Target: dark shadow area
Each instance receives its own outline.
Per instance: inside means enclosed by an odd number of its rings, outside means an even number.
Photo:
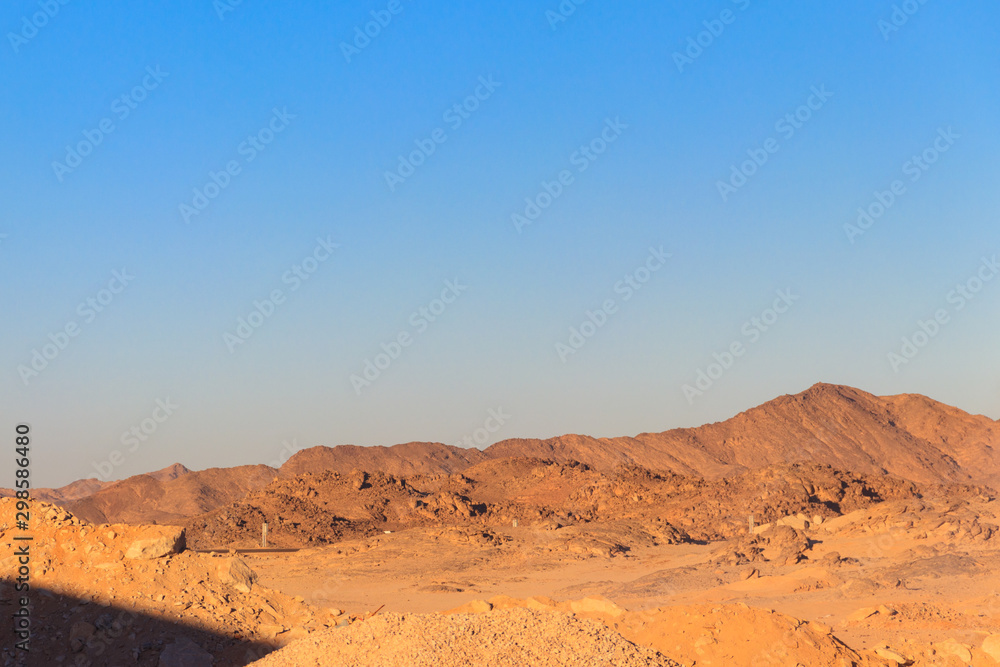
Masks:
[[[14,649],[17,640],[12,615],[19,609],[12,596],[17,595],[10,580],[3,578],[0,582],[0,614],[3,618],[0,651],[0,665],[17,665],[21,667],[119,667],[129,666],[156,667],[161,664],[161,654],[168,665],[193,665],[210,664],[214,667],[244,666],[277,649],[278,644],[250,640],[235,633],[227,634],[204,628],[191,610],[164,602],[149,602],[150,608],[137,610],[130,607],[109,606],[35,587],[30,590],[30,652]],[[198,662],[196,656],[206,659],[209,653],[214,662]]]

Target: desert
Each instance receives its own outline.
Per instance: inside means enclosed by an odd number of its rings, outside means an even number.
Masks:
[[[15,0],[0,4],[0,559],[0,667],[897,667],[1000,667],[1000,190],[997,186],[1000,3],[897,0],[780,3],[749,0],[583,0],[276,2],[221,0],[133,3]]]
[[[299,451],[278,469],[258,465],[192,472],[181,465],[112,483],[81,480],[61,489],[37,490],[31,498],[32,659],[39,665],[579,665],[1000,665],[1000,496],[986,483],[997,464],[1000,424],[917,395],[879,397],[845,386],[818,384],[799,394],[782,396],[718,424],[606,441],[582,436],[500,442],[480,452],[421,442],[387,448],[321,447]],[[14,605],[18,566],[14,491],[6,488],[0,501],[4,605]],[[4,665],[16,665],[12,650],[4,649]]]

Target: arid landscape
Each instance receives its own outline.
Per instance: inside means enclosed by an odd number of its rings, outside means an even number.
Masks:
[[[999,665],[1000,654],[1000,496],[992,487],[1000,470],[1000,423],[918,395],[878,397],[850,387],[818,384],[801,393],[777,398],[725,421],[694,428],[609,439],[570,435],[544,440],[504,440],[482,451],[416,442],[392,447],[317,447],[298,452],[278,469],[262,465],[192,471],[181,465],[107,484],[89,478],[58,489],[35,489],[32,501],[33,659],[37,665],[262,665],[606,665],[765,666]],[[16,569],[13,490],[0,497],[2,603],[13,600]],[[259,551],[265,522],[271,551]],[[8,649],[1,664],[16,664]]]

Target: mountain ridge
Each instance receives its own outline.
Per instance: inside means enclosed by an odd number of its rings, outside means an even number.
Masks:
[[[409,442],[386,447],[319,446],[297,451],[278,469],[262,465],[190,471],[180,464],[116,482],[81,480],[55,490],[35,489],[36,498],[59,503],[85,519],[102,522],[174,522],[237,500],[277,479],[330,470],[344,474],[359,471],[399,476],[455,474],[486,461],[511,458],[537,458],[562,463],[578,461],[605,473],[630,466],[707,479],[730,477],[772,465],[811,462],[861,474],[887,474],[921,484],[972,484],[995,487],[1000,476],[1000,423],[983,415],[974,415],[917,393],[879,397],[849,386],[818,383],[800,393],[782,395],[717,423],[604,439],[574,433],[546,439],[513,438],[501,441],[483,450],[426,442]],[[0,496],[13,494],[5,488]]]

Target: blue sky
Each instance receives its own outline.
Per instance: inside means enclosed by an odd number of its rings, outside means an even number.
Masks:
[[[781,394],[798,392],[819,381],[849,384],[879,394],[918,392],[993,418],[1000,418],[1000,359],[996,353],[1000,291],[990,260],[999,252],[998,7],[926,1],[780,5],[758,1],[569,3],[545,2],[430,4],[411,1],[285,4],[199,0],[136,8],[54,1],[7,3],[0,11],[0,192],[4,205],[0,220],[0,398],[5,432],[26,421],[34,430],[33,477],[37,485],[58,485],[100,473],[115,479],[181,462],[193,469],[275,461],[292,446],[440,441],[450,444],[577,433],[614,437],[720,420]],[[845,229],[863,208],[877,212],[888,203],[862,234]]]

